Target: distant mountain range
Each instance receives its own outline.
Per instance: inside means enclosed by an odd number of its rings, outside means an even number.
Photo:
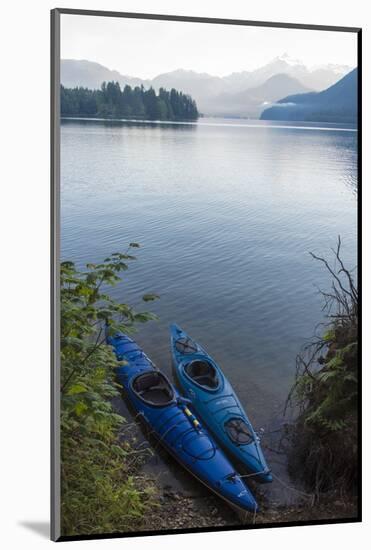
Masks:
[[[196,100],[199,111],[206,115],[259,118],[264,109],[286,96],[311,91],[322,90],[329,87],[350,71],[351,67],[343,65],[328,65],[311,69],[285,54],[274,59],[266,65],[253,71],[244,71],[221,77],[181,69],[161,74],[152,79],[142,79],[122,74],[94,62],[84,60],[62,59],[61,64],[61,82],[65,87],[70,88],[80,86],[92,89],[99,89],[103,81],[118,81],[122,87],[127,84],[133,87],[142,85],[146,88],[153,87],[157,92],[161,86],[166,89],[174,88],[189,94]]]
[[[320,92],[314,92],[290,95],[278,101],[276,105],[264,110],[261,116],[262,120],[308,121],[345,122],[354,123],[357,119],[357,69],[354,69],[336,83],[328,88]]]
[[[141,79],[123,75],[117,71],[109,69],[97,63],[85,60],[61,59],[61,84],[68,88],[81,87],[85,87],[91,89],[100,89],[102,83],[111,81],[118,82],[122,86],[128,84],[131,86],[139,86],[143,83],[146,87],[150,85],[150,81],[141,80]]]
[[[210,97],[207,106],[207,110],[215,116],[257,118],[268,105],[276,102],[284,96],[295,93],[306,92],[310,90],[295,78],[285,74],[277,74],[267,79],[264,83],[237,93],[224,93]]]

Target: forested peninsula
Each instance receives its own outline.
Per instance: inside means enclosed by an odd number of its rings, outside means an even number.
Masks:
[[[199,114],[195,100],[190,96],[174,89],[168,91],[161,87],[158,93],[151,87],[147,90],[142,86],[133,87],[126,85],[122,90],[118,82],[104,82],[99,90],[94,90],[81,87],[71,88],[61,87],[61,116],[74,116],[108,118],[128,118],[148,120],[164,120],[168,121],[197,120]]]

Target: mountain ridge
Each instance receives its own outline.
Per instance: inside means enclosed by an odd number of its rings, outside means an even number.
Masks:
[[[174,88],[192,96],[196,101],[199,109],[204,115],[219,116],[224,115],[258,118],[266,106],[270,103],[291,94],[312,90],[321,90],[336,82],[348,67],[337,65],[330,68],[322,67],[310,69],[297,60],[293,60],[286,55],[278,56],[262,67],[251,71],[242,71],[223,76],[214,76],[205,72],[201,73],[186,69],[178,69],[160,74],[151,79],[143,79],[128,75],[124,75],[117,71],[109,69],[102,64],[86,60],[61,59],[61,82],[66,88],[85,87],[92,89],[99,89],[103,81],[117,81],[123,87],[127,84],[133,87],[142,85],[146,88],[153,87],[157,93],[161,87],[168,89]],[[289,85],[280,92],[259,96],[259,102],[254,97],[242,106],[239,94],[245,93],[248,99],[251,95],[248,90],[256,89],[276,74],[284,74],[296,81],[295,87]]]
[[[231,117],[241,116],[249,118],[258,118],[263,110],[270,104],[274,103],[284,96],[294,93],[307,92],[311,90],[304,86],[296,79],[286,74],[277,74],[272,76],[258,86],[236,93],[224,93],[209,99],[208,108],[212,111],[214,115],[225,116],[233,116]]]
[[[354,69],[333,85],[320,92],[313,92],[301,94],[289,95],[281,99],[273,106],[263,111],[260,118],[263,120],[310,121],[317,121],[355,123],[357,119],[357,79],[358,73],[357,69]]]

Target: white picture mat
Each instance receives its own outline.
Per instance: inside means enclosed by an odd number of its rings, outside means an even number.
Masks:
[[[364,28],[364,68],[369,64],[367,52],[371,51],[371,41],[367,29],[371,22],[365,2],[356,0],[349,4],[336,4],[313,0],[309,5],[290,1],[255,3],[233,0],[227,3],[208,0],[180,2],[166,0],[88,1],[56,3],[44,0],[34,3],[23,1],[3,6],[1,39],[3,53],[2,120],[5,124],[2,129],[3,154],[2,159],[1,213],[2,259],[5,266],[1,272],[4,303],[1,318],[4,327],[1,353],[2,377],[2,488],[2,539],[5,548],[40,548],[51,543],[43,532],[49,519],[49,171],[49,10],[55,7],[135,11],[287,22],[310,24],[360,26]],[[366,525],[357,524],[201,534],[73,543],[79,547],[88,544],[91,549],[106,545],[129,548],[169,548],[176,544],[179,549],[204,544],[223,548],[233,545],[258,545],[262,548],[306,548],[334,546],[340,549],[355,545],[363,547],[362,538],[367,538],[369,506],[365,497],[364,514]],[[367,313],[371,305],[370,291],[366,282],[371,279],[370,247],[367,243],[370,232],[370,171],[368,159],[365,152],[363,180],[364,229],[363,234],[364,359],[363,365],[370,364],[370,322]],[[371,417],[369,399],[364,398],[364,465],[370,464],[367,418]],[[365,99],[363,107],[364,122],[364,151],[370,151],[369,105]],[[364,98],[371,97],[369,70],[364,73]],[[363,391],[370,386],[369,369],[363,368]],[[364,495],[370,490],[370,475],[364,470]]]

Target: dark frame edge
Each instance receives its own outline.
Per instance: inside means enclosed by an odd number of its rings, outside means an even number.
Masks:
[[[362,28],[360,28],[357,33],[357,112],[358,132],[357,137],[358,141],[357,146],[357,180],[358,186],[357,209],[357,272],[359,320],[358,327],[358,345],[359,349],[358,356],[358,382],[359,386],[358,407],[358,419],[357,423],[358,433],[358,469],[360,473],[358,480],[358,516],[362,522],[362,424],[362,191],[362,139],[363,135],[362,108],[362,75],[363,71],[362,62]]]
[[[153,536],[178,535],[196,533],[208,533],[238,531],[245,531],[276,528],[301,527],[322,526],[355,523],[360,523],[362,519],[358,516],[353,518],[328,519],[320,520],[314,520],[302,522],[293,521],[282,523],[272,523],[248,525],[239,525],[216,527],[210,527],[183,529],[166,529],[159,531],[153,531],[127,532],[103,533],[91,535],[61,536],[56,542],[70,542],[74,541],[122,538],[144,537]]]
[[[90,535],[62,536],[60,529],[60,427],[59,423],[60,413],[60,366],[59,343],[60,339],[59,274],[60,244],[60,106],[60,18],[62,14],[128,18],[154,20],[223,24],[261,27],[282,28],[357,33],[358,81],[358,148],[357,152],[358,186],[358,211],[357,227],[359,308],[361,321],[359,325],[359,346],[362,353],[362,306],[361,302],[362,292],[362,28],[288,23],[274,23],[270,22],[154,14],[56,8],[51,11],[51,113],[50,117],[51,147],[51,538],[54,542],[168,535],[195,533],[222,532],[280,527],[330,525],[362,522],[362,475],[359,476],[358,489],[358,512],[356,517],[325,520],[316,520],[304,522],[270,523],[266,524],[170,530],[105,533]],[[358,420],[358,432],[359,438],[358,457],[359,471],[362,472],[362,414]],[[360,387],[362,388],[361,352],[358,367]],[[362,409],[362,392],[359,394],[359,413]]]
[[[351,32],[358,33],[361,29],[357,27],[331,26],[312,24],[289,23],[279,22],[258,21],[234,19],[215,18],[211,18],[192,16],[185,16],[166,14],[138,13],[134,12],[122,12],[98,10],[89,10],[69,8],[56,8],[59,14],[110,17],[129,18],[133,18],[153,20],[174,21],[200,23],[226,24],[230,25],[251,26],[260,27],[283,28],[326,31],[345,32]]]
[[[60,10],[54,8],[51,12],[50,63],[50,75],[51,79],[50,116],[51,177],[50,186],[50,222],[51,229],[50,240],[51,248],[50,252],[51,256],[51,320],[51,363],[50,367],[51,393],[51,415],[50,430],[51,452],[50,532],[50,536],[53,541],[60,540],[60,390],[59,367],[60,357],[59,353],[60,327],[59,288],[60,283],[59,274],[59,228],[60,188],[59,184],[60,152],[59,144],[60,102]]]

